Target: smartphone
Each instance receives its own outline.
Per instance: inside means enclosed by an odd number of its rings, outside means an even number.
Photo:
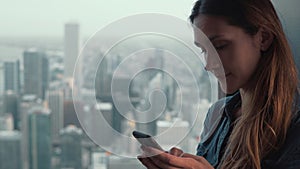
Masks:
[[[140,144],[151,147],[164,151],[161,147],[153,138],[153,137],[147,134],[137,131],[133,131],[132,135],[137,139]]]

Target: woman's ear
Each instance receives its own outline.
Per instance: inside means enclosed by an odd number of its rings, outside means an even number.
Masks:
[[[274,39],[274,35],[269,31],[263,28],[259,28],[261,29],[259,31],[261,36],[260,47],[261,51],[265,52],[266,51],[268,50],[272,43]]]

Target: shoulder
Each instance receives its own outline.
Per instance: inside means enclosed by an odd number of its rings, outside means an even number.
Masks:
[[[300,101],[298,93],[296,96],[295,103],[295,108],[293,112],[293,116],[284,144],[276,151],[268,155],[264,161],[263,159],[263,168],[285,168],[289,169],[296,168],[300,168],[300,133],[299,135],[300,127]]]
[[[294,104],[295,110],[294,108],[293,118],[291,124],[292,125],[300,125],[300,96],[299,92],[296,92],[295,98],[294,100]]]
[[[292,124],[287,136],[285,142],[278,151],[274,152],[270,154],[263,160],[262,161],[262,168],[268,168],[273,169],[278,168],[293,169],[300,168],[300,137],[299,133],[300,129],[300,125],[299,123],[297,124]]]
[[[233,94],[233,95],[222,98],[212,105],[208,111],[204,122],[204,126],[201,135],[201,141],[199,142],[203,142],[207,140],[213,134],[221,120],[225,109],[229,110],[236,106],[240,103],[240,94],[241,93],[237,92]]]

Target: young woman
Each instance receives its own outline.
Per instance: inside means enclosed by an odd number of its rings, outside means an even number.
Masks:
[[[190,19],[194,27],[195,37],[195,44],[201,47],[201,43],[197,33],[198,28],[208,37],[218,53],[223,67],[213,62],[208,51],[206,59],[206,70],[212,72],[218,79],[221,87],[226,93],[234,95],[225,98],[225,106],[219,106],[219,101],[209,109],[204,125],[204,129],[197,150],[197,155],[184,153],[179,149],[173,148],[168,152],[162,152],[150,147],[142,147],[144,154],[137,158],[148,168],[156,168],[171,169],[182,168],[205,169],[211,168],[232,169],[262,169],[278,168],[293,169],[300,168],[300,118],[297,87],[297,73],[292,54],[279,19],[270,0],[198,0],[194,6]],[[154,156],[146,156],[154,153],[161,153]],[[225,71],[224,75],[220,75],[221,70]]]

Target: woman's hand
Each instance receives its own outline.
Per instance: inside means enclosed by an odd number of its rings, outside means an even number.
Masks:
[[[184,154],[182,150],[176,148],[172,148],[169,153],[158,150],[154,148],[142,146],[143,147],[141,147],[144,152],[144,154],[138,157],[138,158],[144,166],[145,166],[149,169],[176,169],[180,168],[187,169],[213,169],[213,168],[208,162],[206,159],[200,156],[193,155],[191,154],[185,153]]]

